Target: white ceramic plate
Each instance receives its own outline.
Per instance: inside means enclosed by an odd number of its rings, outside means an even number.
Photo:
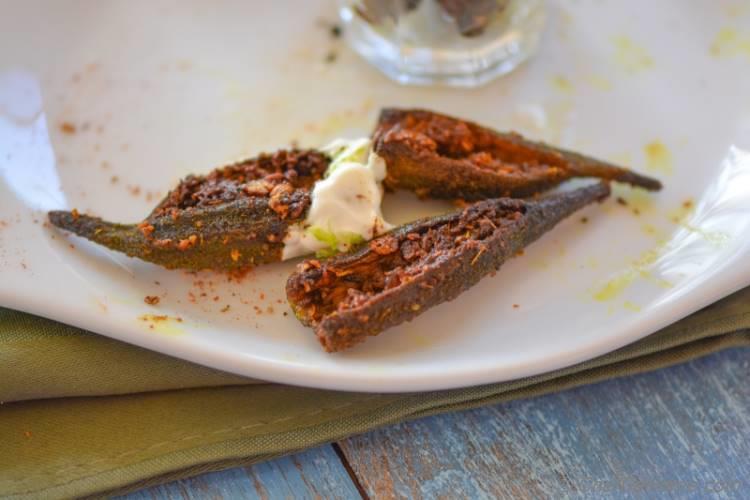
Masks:
[[[325,23],[335,21],[334,4],[254,2],[102,2],[60,1],[6,2],[0,24],[0,304],[55,319],[145,347],[232,372],[278,382],[360,391],[400,391],[450,388],[513,379],[571,365],[628,344],[750,283],[750,22],[750,8],[743,2],[626,1],[583,1],[551,1],[548,27],[538,56],[515,73],[478,90],[406,88],[392,84],[330,36]],[[429,107],[624,163],[663,179],[666,189],[653,195],[618,186],[616,193],[628,206],[612,200],[577,214],[463,296],[342,354],[324,354],[312,334],[289,315],[282,288],[294,263],[266,266],[236,284],[219,275],[171,272],[109,252],[44,226],[45,210],[72,206],[121,222],[139,220],[181,176],[296,141],[313,146],[339,135],[368,134],[380,106],[389,105]],[[406,194],[388,198],[385,214],[402,222],[440,208],[440,203],[420,203]],[[143,303],[146,294],[162,297],[156,308]],[[330,52],[338,55],[333,63],[324,62]],[[154,321],[152,315],[168,315],[167,321]]]

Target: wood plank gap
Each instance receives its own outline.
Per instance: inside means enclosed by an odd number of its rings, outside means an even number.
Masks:
[[[351,479],[360,495],[363,500],[370,500],[369,496],[360,481],[357,475],[351,466],[345,454],[337,442],[332,443],[333,448]]]

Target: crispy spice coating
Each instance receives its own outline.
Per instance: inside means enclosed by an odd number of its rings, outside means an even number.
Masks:
[[[388,328],[412,319],[431,307],[453,299],[492,272],[571,213],[590,203],[606,198],[610,192],[608,185],[602,183],[532,201],[505,198],[486,200],[449,214],[425,219],[403,226],[372,240],[360,249],[322,262],[314,259],[304,261],[288,279],[286,289],[289,302],[302,323],[312,327],[325,350],[331,352],[344,350]]]
[[[329,163],[329,158],[320,152],[309,150],[283,150],[272,154],[266,154],[215,170],[205,176],[189,176],[167,195],[144,221],[138,224],[117,224],[73,211],[54,211],[49,213],[50,223],[109,248],[171,269],[240,271],[254,265],[282,260],[283,239],[289,225],[303,220],[310,205],[310,191],[314,182],[322,177]]]
[[[392,189],[399,188],[414,190],[419,196],[476,200],[503,196],[524,197],[540,193],[574,177],[593,177],[627,183],[650,190],[661,190],[661,183],[657,180],[609,163],[539,142],[529,141],[518,134],[497,132],[474,123],[424,110],[391,108],[382,110],[374,136],[374,149],[387,163],[386,185]]]

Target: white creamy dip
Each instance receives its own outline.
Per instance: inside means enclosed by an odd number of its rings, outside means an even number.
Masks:
[[[382,183],[386,172],[385,160],[371,151],[371,141],[366,138],[352,140],[337,139],[321,150],[332,158],[324,178],[314,184],[311,196],[311,205],[305,220],[290,227],[285,238],[282,256],[284,260],[313,253],[323,256],[348,250],[353,245],[370,239],[390,229],[392,225],[384,220],[380,209],[383,193]]]

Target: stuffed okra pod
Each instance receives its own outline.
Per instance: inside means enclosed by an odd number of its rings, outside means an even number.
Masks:
[[[283,240],[290,226],[303,220],[310,207],[310,191],[315,182],[322,178],[329,164],[329,157],[317,151],[282,150],[272,155],[264,155],[215,170],[205,176],[188,176],[139,224],[119,224],[71,211],[53,211],[48,215],[52,224],[109,248],[171,269],[176,268],[191,270],[211,269],[225,271],[241,270],[254,265],[282,260]]]
[[[573,152],[525,139],[518,134],[497,132],[471,122],[424,110],[385,109],[381,113],[373,139],[375,152],[385,160],[387,165],[386,187],[414,190],[420,196],[474,200],[505,196],[524,197],[540,193],[574,177],[592,177],[627,183],[650,190],[659,190],[662,184],[657,180],[609,163]]]
[[[374,239],[360,249],[324,261],[308,260],[301,263],[287,281],[287,298],[301,323],[312,327],[325,350],[331,352],[343,350],[388,328],[412,319],[434,306],[453,299],[499,267],[570,214],[588,204],[606,198],[610,192],[608,185],[602,183],[533,200],[524,200],[504,198],[481,201],[449,214],[420,220],[398,228]]]

